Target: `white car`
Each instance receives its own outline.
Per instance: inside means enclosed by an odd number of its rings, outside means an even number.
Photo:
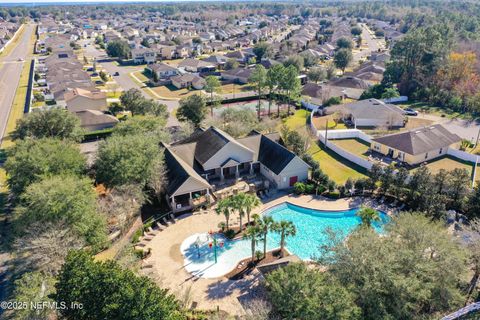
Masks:
[[[18,58],[17,62],[18,61],[23,62],[24,61],[26,61],[22,58]]]

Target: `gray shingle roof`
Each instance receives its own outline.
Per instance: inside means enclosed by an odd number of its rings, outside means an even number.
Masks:
[[[379,138],[373,139],[373,141],[393,148],[412,155],[422,154],[427,152],[437,150],[441,148],[446,148],[451,145],[460,142],[461,138],[457,135],[449,131],[440,124],[419,128],[409,131],[388,135]]]

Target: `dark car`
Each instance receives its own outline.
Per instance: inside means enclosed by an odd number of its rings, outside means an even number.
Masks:
[[[119,76],[119,72],[116,72],[112,75],[115,76]]]
[[[406,115],[413,116],[417,116],[418,114],[418,112],[410,108],[405,108],[407,109],[404,109]]]

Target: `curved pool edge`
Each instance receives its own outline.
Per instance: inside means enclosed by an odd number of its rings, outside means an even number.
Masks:
[[[221,275],[220,273],[213,275],[205,275],[201,274],[202,270],[189,270],[188,265],[196,264],[194,260],[189,259],[186,254],[186,250],[193,245],[194,242],[197,237],[202,235],[207,236],[207,232],[203,233],[195,233],[184,239],[180,247],[180,252],[184,258],[184,262],[182,268],[193,276],[195,277],[207,279],[218,279],[225,278],[225,275],[233,271],[241,261],[251,257],[251,254],[246,254],[234,260],[232,265],[228,264],[227,268],[221,270]],[[345,209],[320,209],[303,206],[287,200],[262,208],[260,213],[261,215],[266,214],[273,210],[283,206],[290,206],[302,210],[320,213],[323,217],[330,218],[340,218],[353,216],[356,214],[345,214],[357,210],[361,208],[361,206],[350,207]],[[242,238],[234,239],[228,239],[222,234],[222,238],[226,241],[234,242],[243,240]],[[388,213],[377,209],[387,220],[391,218]],[[270,252],[274,250],[277,250],[281,247],[277,246],[277,247],[268,249],[267,252]],[[291,256],[296,254],[287,248],[285,248]],[[305,259],[301,258],[301,260],[306,262],[313,261],[312,259]],[[215,265],[213,262],[205,269],[207,269]],[[384,223],[388,222],[381,218]],[[307,212],[303,212],[304,214],[308,214]]]

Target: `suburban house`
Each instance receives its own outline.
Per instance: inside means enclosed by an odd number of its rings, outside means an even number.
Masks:
[[[86,109],[81,111],[75,112],[75,114],[80,120],[81,127],[88,131],[95,131],[110,128],[115,126],[119,121],[117,118],[111,115],[101,112],[103,111]]]
[[[218,128],[210,127],[206,129],[197,129],[188,139],[169,145],[164,143],[165,151],[165,160],[168,171],[167,199],[174,211],[180,211],[192,208],[194,200],[200,197],[208,198],[213,201],[212,195],[215,189],[213,185],[217,182],[222,182],[227,179],[238,179],[242,177],[259,175],[267,179],[275,188],[284,189],[291,187],[298,181],[303,181],[307,179],[309,166],[300,158],[270,137],[254,131],[248,136],[240,139],[235,139]]]
[[[94,110],[104,110],[107,108],[107,104],[106,93],[99,90],[95,91],[82,88],[75,88],[69,91],[64,94],[64,98],[66,103],[66,108],[71,112],[75,112],[82,111],[87,109]]]
[[[438,124],[434,125],[415,129],[412,130],[388,135],[373,139],[371,143],[371,149],[376,152],[410,165],[414,165],[446,155],[448,148],[455,147],[461,142],[461,138],[457,135],[448,131],[443,125]]]
[[[152,74],[156,72],[158,79],[167,79],[173,76],[175,76],[179,74],[178,70],[175,68],[171,66],[164,63],[160,63],[156,64],[151,64],[146,67],[146,69],[150,71]]]
[[[144,63],[149,64],[155,63],[157,55],[155,51],[151,49],[147,48],[137,48],[131,50],[132,58],[135,64],[142,64]]]
[[[223,71],[221,73],[221,78],[225,80],[229,80],[240,84],[247,84],[252,73],[252,69],[238,68],[235,69]]]
[[[203,60],[203,61],[214,64],[217,68],[222,69],[226,63],[228,59],[224,56],[220,55],[210,55],[209,57]]]
[[[175,87],[179,89],[184,88],[188,88],[192,87],[195,89],[199,90],[203,89],[206,83],[206,81],[201,77],[197,75],[193,74],[185,74],[181,75],[175,76],[171,78],[172,83]]]
[[[303,101],[316,106],[321,106],[329,99],[333,97],[348,98],[357,100],[360,97],[364,90],[360,89],[346,88],[332,86],[325,84],[318,84],[309,82],[305,84],[302,90]]]
[[[345,121],[349,121],[356,127],[404,127],[406,119],[404,110],[395,105],[386,103],[380,100],[374,99],[366,99],[346,104],[338,105],[325,108],[324,113],[327,114],[332,114],[337,113]]]
[[[201,60],[193,59],[186,59],[181,62],[180,62],[178,66],[179,68],[189,72],[195,72],[193,73],[201,72],[199,73],[206,72],[210,72],[215,71],[216,66],[212,63],[206,62]]]
[[[228,58],[231,59],[235,59],[237,62],[246,64],[250,58],[255,57],[255,56],[252,52],[251,54],[245,51],[234,51],[226,54],[224,55]]]

